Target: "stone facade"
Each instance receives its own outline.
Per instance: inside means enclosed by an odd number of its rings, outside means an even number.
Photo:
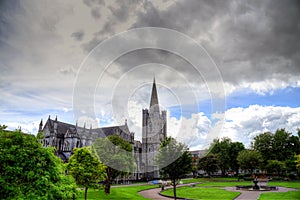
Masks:
[[[160,111],[155,80],[154,79],[152,90],[150,104],[150,108],[142,110],[142,142],[134,140],[134,133],[130,132],[126,120],[124,125],[119,126],[105,127],[94,129],[92,127],[88,128],[70,124],[58,121],[57,116],[54,120],[49,117],[44,126],[42,119],[39,128],[39,132],[42,132],[44,137],[41,142],[44,147],[50,146],[56,148],[56,154],[66,163],[73,152],[73,149],[85,146],[90,146],[95,139],[106,137],[110,135],[117,134],[132,145],[135,164],[135,171],[133,174],[134,179],[138,179],[142,178],[151,179],[159,177],[158,168],[154,161],[154,159],[157,154],[161,141],[165,138],[167,133],[166,121],[166,111]]]
[[[142,160],[143,166],[143,170],[147,179],[159,178],[159,173],[158,166],[155,164],[154,159],[157,154],[162,140],[166,139],[167,133],[167,122],[166,111],[159,112],[160,110],[156,86],[155,79],[154,79],[151,96],[150,105],[149,109],[143,109],[142,114],[142,148],[143,156]]]
[[[134,137],[134,133],[130,132],[126,122],[126,120],[124,125],[120,126],[105,127],[101,128],[93,129],[91,126],[88,130],[85,126],[80,128],[79,126],[66,123],[58,121],[56,116],[54,121],[49,117],[47,121],[44,126],[42,120],[39,127],[39,132],[43,132],[44,137],[41,142],[44,147],[50,146],[56,148],[56,153],[63,161],[67,162],[72,153],[74,148],[77,148],[85,146],[90,146],[94,140],[98,138],[102,138],[106,137],[110,135],[117,134],[121,136],[125,140],[133,145],[135,144]]]

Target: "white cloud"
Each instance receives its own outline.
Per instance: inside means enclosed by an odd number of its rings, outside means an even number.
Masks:
[[[288,131],[295,133],[298,126],[300,126],[300,108],[268,106],[252,105],[246,108],[234,108],[227,110],[225,114],[226,120],[223,128],[221,134],[222,137],[229,137],[236,141],[240,141],[249,146],[253,138],[258,134],[269,131],[270,132],[275,132],[277,129],[284,128]]]
[[[196,114],[192,114],[190,118],[182,117],[179,118],[181,119],[175,119],[177,118],[168,116],[168,123],[167,121],[168,126],[167,135],[175,138],[179,141],[184,143],[190,147],[192,148],[196,146],[200,148],[204,148],[207,144],[209,144],[208,138],[208,134],[210,130],[211,126],[211,122],[208,118],[208,117],[204,115],[205,114],[201,112]]]
[[[6,125],[8,130],[15,130],[20,128],[22,132],[27,133],[33,134],[36,135],[38,131],[40,121],[33,121],[29,122],[10,122],[3,124]]]

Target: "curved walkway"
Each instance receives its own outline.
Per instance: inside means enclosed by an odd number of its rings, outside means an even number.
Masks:
[[[144,197],[149,199],[160,200],[168,200],[173,199],[175,198],[171,198],[165,197],[160,195],[159,193],[161,190],[161,188],[153,188],[155,189],[151,189],[140,191],[139,194],[140,194]]]
[[[139,194],[141,194],[143,197],[155,200],[166,200],[175,199],[172,197],[173,198],[169,197],[166,197],[159,194],[161,192],[161,188],[153,188],[155,189],[151,189],[140,191]],[[179,187],[187,186],[190,186],[192,184],[198,184],[201,182],[194,182],[196,183],[192,183],[177,185],[177,189]],[[165,187],[165,189],[169,189],[173,188],[172,186],[169,186]]]
[[[297,189],[292,188],[278,187],[277,186],[278,190],[266,191],[250,191],[236,190],[236,187],[225,187],[226,190],[231,191],[237,191],[242,193],[234,200],[257,200],[259,197],[261,193],[276,192],[283,192],[292,191],[296,191]]]
[[[234,187],[221,187],[229,191],[239,192],[241,193],[237,198],[236,196],[235,200],[257,200],[259,197],[261,193],[272,192],[279,192],[296,191],[297,189],[292,188],[278,187],[278,190],[272,191],[250,191],[236,190],[236,188]],[[166,197],[159,194],[160,191],[161,193],[161,188],[153,188],[155,189],[150,189],[138,192],[143,196],[143,197],[155,200],[169,200],[174,198],[172,198]],[[183,185],[179,185],[176,187],[188,186],[191,184],[181,184]],[[170,187],[166,187],[166,189],[173,188],[169,186]]]

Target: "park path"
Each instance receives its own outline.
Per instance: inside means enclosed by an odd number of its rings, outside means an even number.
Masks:
[[[170,198],[166,197],[160,195],[159,193],[161,190],[161,188],[153,188],[155,189],[151,189],[140,191],[139,194],[140,194],[144,197],[149,199],[160,200],[169,200],[174,198]]]
[[[161,188],[153,188],[155,189],[151,189],[140,191],[139,194],[141,194],[143,197],[155,200],[168,200],[173,199],[175,198],[167,197],[163,196],[159,194],[161,192]],[[185,184],[177,185],[177,188],[180,187],[186,186],[190,186],[192,184],[198,184],[201,182],[197,182],[195,183],[189,183]],[[167,187],[164,188],[166,189],[174,188],[171,186],[167,186]]]
[[[282,192],[293,191],[298,190],[293,188],[278,187],[278,190],[268,191],[250,191],[236,190],[236,187],[225,187],[226,190],[231,191],[237,191],[242,193],[237,197],[236,196],[235,200],[257,200],[259,197],[261,193],[274,192]]]

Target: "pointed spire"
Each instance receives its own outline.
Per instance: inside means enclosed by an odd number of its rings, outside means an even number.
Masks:
[[[152,91],[151,95],[150,108],[156,106],[158,106],[159,105],[158,100],[158,98],[156,86],[155,78],[154,76],[153,82]]]
[[[55,120],[57,123],[57,114]]]
[[[42,118],[39,125],[42,126],[43,126],[43,120]]]

